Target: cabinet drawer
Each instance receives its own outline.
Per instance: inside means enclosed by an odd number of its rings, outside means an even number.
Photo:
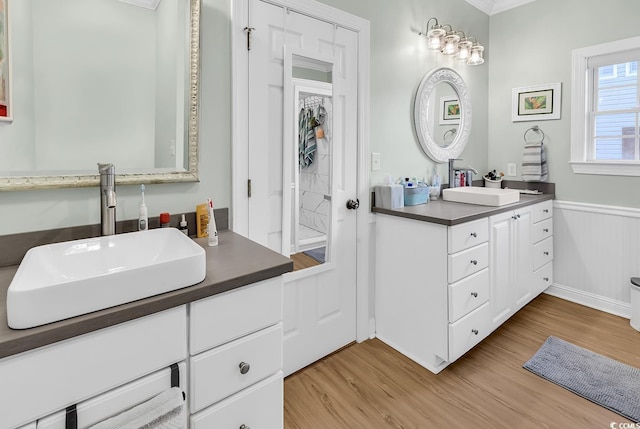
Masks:
[[[489,273],[488,269],[484,269],[479,272],[465,278],[453,284],[449,285],[449,322],[454,322],[471,311],[477,308],[489,299]]]
[[[198,355],[191,358],[190,387],[191,413],[196,412],[249,386],[274,374],[282,368],[282,322],[276,325]],[[249,369],[243,375],[242,371],[247,368]]]
[[[190,324],[190,354],[194,355],[198,353],[277,323],[282,320],[282,276],[250,285],[191,303]]]
[[[532,235],[533,243],[536,243],[546,238],[550,237],[553,233],[553,219],[549,218],[540,222],[534,223],[532,226]]]
[[[167,368],[126,384],[103,394],[76,404],[78,428],[87,428],[92,426],[147,401],[171,387],[171,368]],[[38,420],[38,429],[66,429],[66,411],[63,409],[57,413]],[[182,388],[186,385],[186,363],[182,362],[178,364],[180,378],[179,383]]]
[[[200,429],[223,428],[235,429],[240,427],[274,429],[283,428],[283,377],[281,372],[242,391],[235,395],[190,417],[190,429]]]
[[[456,322],[449,325],[449,361],[451,362],[457,359],[491,333],[491,322],[490,303],[488,302]]]
[[[185,359],[187,352],[186,323],[186,306],[178,307],[36,349],[0,360],[0,378],[2,385],[0,392],[0,404],[11,404],[0,412],[1,427],[14,427],[55,412],[93,396]]]
[[[541,203],[535,204],[533,207],[533,222],[539,222],[544,219],[551,218],[553,213],[552,204],[552,200],[548,200]]]
[[[537,295],[545,290],[553,284],[553,262],[550,262],[540,268],[533,273],[533,286],[532,284],[534,294]]]
[[[482,243],[488,241],[489,230],[488,225],[488,218],[485,218],[449,227],[448,230],[448,253],[451,254],[473,247]]]
[[[485,243],[478,246],[448,256],[448,282],[453,283],[467,276],[477,272],[487,267],[488,265],[488,243]]]
[[[538,243],[533,246],[534,256],[534,261],[533,269],[536,270],[552,260],[553,260],[553,237],[550,237]]]

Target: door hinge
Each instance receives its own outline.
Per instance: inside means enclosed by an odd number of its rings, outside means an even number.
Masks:
[[[251,50],[251,35],[255,28],[247,26],[243,29],[247,36],[247,50]]]
[[[251,198],[252,195],[250,194],[252,193],[251,188],[252,184],[251,183],[251,179],[248,179],[247,184],[247,192],[248,198]]]

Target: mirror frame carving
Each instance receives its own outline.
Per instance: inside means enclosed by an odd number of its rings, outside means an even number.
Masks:
[[[464,149],[468,141],[472,122],[472,112],[471,103],[466,84],[461,76],[451,68],[438,68],[427,73],[421,82],[416,94],[414,110],[414,120],[416,133],[423,151],[435,162],[442,163],[458,157]],[[442,147],[436,143],[429,128],[427,113],[430,99],[439,83],[446,83],[450,85],[456,94],[461,105],[461,115],[456,136],[452,143],[446,147]]]
[[[189,0],[190,6],[189,53],[190,62],[189,67],[189,86],[187,90],[188,98],[187,110],[188,114],[187,124],[188,132],[188,165],[186,171],[150,173],[128,173],[120,174],[116,172],[116,181],[117,185],[138,184],[144,183],[148,184],[178,182],[198,182],[199,104],[199,88],[200,68],[199,64],[200,50],[200,14],[201,0]],[[42,176],[0,176],[0,191],[16,191],[36,189],[49,189],[72,188],[99,186],[100,178],[96,168],[96,174],[81,175],[77,174]]]

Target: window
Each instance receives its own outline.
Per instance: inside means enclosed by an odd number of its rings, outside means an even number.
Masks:
[[[575,173],[640,176],[640,80],[637,72],[640,59],[640,37],[579,49],[573,51],[572,112],[571,137],[571,165]]]

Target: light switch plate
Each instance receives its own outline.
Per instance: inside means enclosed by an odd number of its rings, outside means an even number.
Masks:
[[[371,153],[371,171],[379,171],[381,167],[381,162],[380,153]]]
[[[517,164],[515,163],[508,163],[507,168],[507,176],[513,177],[517,176]]]

